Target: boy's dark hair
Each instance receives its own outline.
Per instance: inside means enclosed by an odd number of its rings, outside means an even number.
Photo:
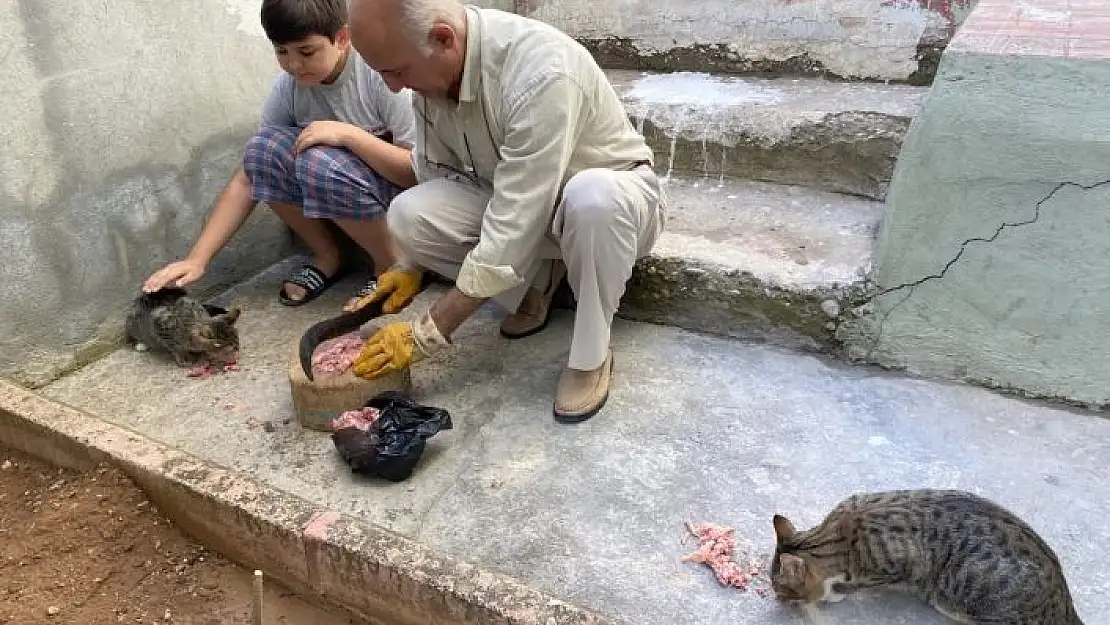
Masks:
[[[338,31],[347,23],[347,0],[264,0],[261,7],[261,22],[268,38],[275,44],[285,44],[314,35],[324,36],[334,43]]]

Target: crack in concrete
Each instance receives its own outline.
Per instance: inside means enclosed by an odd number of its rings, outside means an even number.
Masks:
[[[1014,222],[1002,222],[990,237],[971,237],[962,242],[958,251],[942,268],[939,272],[925,276],[915,281],[888,288],[867,296],[862,302],[854,305],[856,307],[870,303],[881,297],[904,289],[908,291],[906,295],[888,310],[879,321],[875,339],[869,347],[863,359],[870,360],[881,341],[884,327],[891,316],[912,297],[917,287],[930,281],[943,279],[951,268],[960,260],[971,243],[993,243],[1005,230],[1031,225],[1037,222],[1040,218],[1043,205],[1053,198],[1062,190],[1069,187],[1075,187],[1085,191],[1090,191],[1110,184],[1110,178],[1088,185],[1067,181],[1059,183],[1046,195],[1036,202],[1033,208],[1033,216],[1025,220]]]

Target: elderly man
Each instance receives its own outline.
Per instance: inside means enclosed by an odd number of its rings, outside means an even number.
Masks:
[[[418,184],[396,197],[388,213],[389,225],[407,262],[382,275],[375,299],[389,297],[387,311],[404,306],[419,289],[421,266],[455,280],[455,286],[416,322],[387,324],[371,335],[353,367],[357,376],[372,377],[395,371],[450,347],[450,335],[489,298],[510,311],[500,330],[510,339],[531,334],[546,326],[553,294],[565,275],[578,303],[568,361],[555,389],[554,416],[559,422],[580,422],[596,414],[608,399],[612,365],[610,327],[636,259],[649,253],[664,226],[665,201],[652,166],[653,154],[631,124],[614,90],[587,50],[556,28],[513,14],[463,5],[455,0],[351,0],[349,22],[353,47],[393,90],[412,89],[418,127],[412,161]]]

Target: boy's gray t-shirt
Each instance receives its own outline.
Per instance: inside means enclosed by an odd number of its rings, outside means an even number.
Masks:
[[[415,143],[415,116],[412,104],[412,93],[408,88],[396,93],[391,92],[380,75],[371,69],[351,46],[344,68],[337,79],[331,84],[322,84],[307,88],[297,85],[291,74],[281,72],[264,102],[260,126],[272,125],[304,128],[314,121],[341,121],[357,126],[372,134],[381,135],[387,131],[392,133],[395,144],[412,150]]]

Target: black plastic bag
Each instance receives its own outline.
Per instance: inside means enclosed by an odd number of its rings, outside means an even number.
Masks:
[[[340,455],[351,467],[353,472],[382,478],[395,482],[403,481],[411,475],[425,448],[425,441],[440,431],[452,429],[453,425],[448,411],[440,408],[418,405],[400,391],[384,391],[371,398],[363,407],[376,408],[380,415],[367,431],[356,427],[345,427],[332,433],[332,440]]]

